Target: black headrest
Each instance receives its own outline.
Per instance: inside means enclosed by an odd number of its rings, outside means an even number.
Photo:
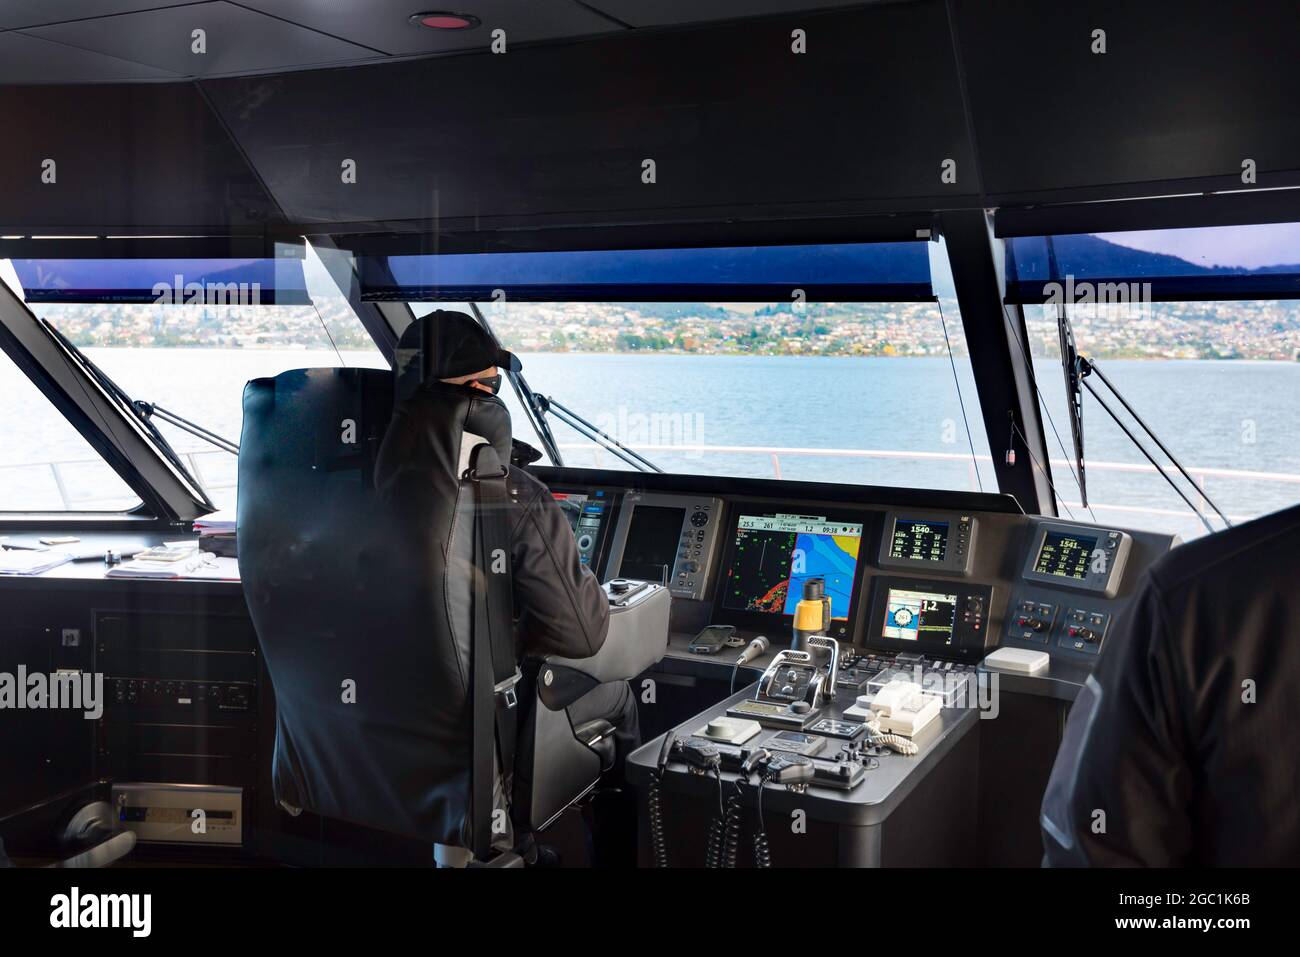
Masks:
[[[490,332],[466,313],[446,310],[437,310],[415,320],[402,332],[395,354],[396,396],[398,401],[407,398],[422,385],[437,380],[469,375],[491,367],[517,371],[522,367],[517,357],[500,347]]]

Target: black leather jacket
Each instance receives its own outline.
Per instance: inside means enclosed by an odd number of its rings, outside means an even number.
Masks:
[[[609,614],[605,596],[595,576],[581,564],[571,527],[546,487],[525,470],[511,467],[506,486],[512,507],[510,545],[519,655],[555,654],[575,658],[591,657],[600,649],[606,636]],[[434,382],[424,386],[397,407],[381,448],[375,471],[375,485],[383,499],[423,503],[428,484],[441,485],[449,483],[447,501],[455,501],[455,482],[466,469],[470,450],[482,441],[494,445],[502,462],[509,461],[511,443],[509,412],[498,398],[471,388]],[[465,607],[452,617],[468,616],[471,610]]]
[[[1294,545],[1300,533],[1300,507],[1294,507],[1177,547],[1153,565],[1071,710],[1041,810],[1046,864],[1057,866],[1295,867],[1300,861],[1300,767],[1294,759],[1300,704],[1300,645],[1290,637],[1300,613],[1300,558]]]

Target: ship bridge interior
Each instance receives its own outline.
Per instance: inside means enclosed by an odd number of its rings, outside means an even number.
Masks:
[[[1070,719],[1148,618],[1151,580],[1300,502],[1300,138],[1295,5],[1141,2],[734,0],[456,0],[451,9],[289,0],[19,0],[0,4],[0,832],[0,863],[128,868],[334,866],[642,867],[1035,867],[1085,853],[1045,805],[1072,740]],[[1284,863],[1294,844],[1257,852],[1225,824],[1214,857],[1127,859],[1126,863]]]

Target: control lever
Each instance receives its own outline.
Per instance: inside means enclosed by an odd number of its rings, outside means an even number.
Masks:
[[[830,654],[829,673],[829,679],[822,687],[822,696],[829,701],[834,700],[836,696],[836,685],[838,678],[839,644],[835,639],[822,635],[806,637],[805,642],[811,647],[827,648]]]

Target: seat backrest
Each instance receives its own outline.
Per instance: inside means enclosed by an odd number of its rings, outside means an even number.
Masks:
[[[244,392],[244,422],[239,463],[238,534],[242,583],[277,698],[277,739],[273,773],[277,799],[286,806],[442,844],[466,844],[472,731],[469,706],[470,624],[467,616],[473,589],[472,534],[452,530],[472,528],[472,494],[462,487],[455,469],[460,429],[474,420],[475,399],[451,394],[446,418],[453,463],[411,462],[383,492],[374,488],[379,452],[393,413],[393,375],[385,370],[308,368],[250,382]]]

